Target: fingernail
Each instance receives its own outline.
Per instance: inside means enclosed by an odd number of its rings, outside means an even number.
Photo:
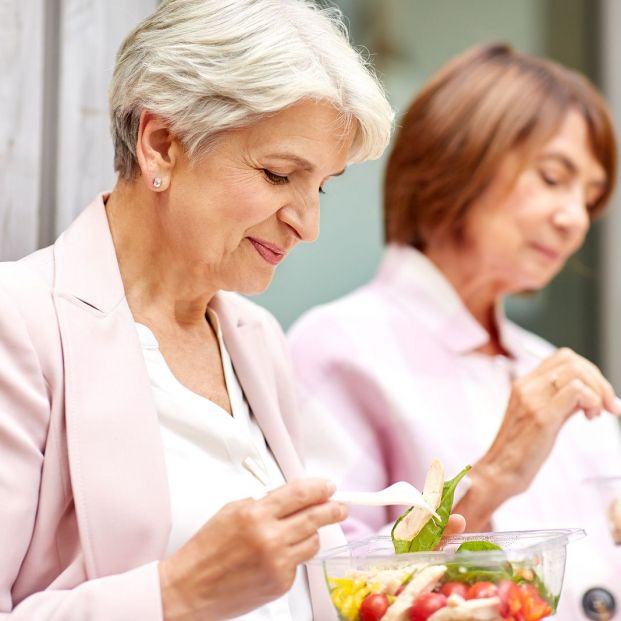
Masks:
[[[335,493],[337,488],[335,483],[331,481],[328,481],[326,482],[329,495],[331,496]]]
[[[613,413],[617,414],[621,414],[621,400],[620,398],[615,396],[613,402],[614,407],[613,408]]]

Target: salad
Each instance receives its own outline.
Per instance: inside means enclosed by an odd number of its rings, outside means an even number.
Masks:
[[[448,561],[446,555],[434,563],[427,556],[425,562],[397,563],[392,567],[386,565],[349,570],[344,577],[327,577],[332,601],[343,621],[538,621],[554,613],[558,598],[549,592],[533,567],[507,561],[499,546],[488,541],[469,540],[462,543]],[[424,485],[423,495],[438,517],[419,507],[410,508],[396,520],[391,533],[395,554],[434,551],[440,543],[451,512],[455,489],[470,467],[466,467],[453,479],[444,482],[444,470],[440,460],[433,460]]]

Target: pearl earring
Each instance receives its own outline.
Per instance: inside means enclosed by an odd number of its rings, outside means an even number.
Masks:
[[[160,189],[162,185],[162,179],[159,177],[155,177],[153,180],[152,184],[155,189]]]

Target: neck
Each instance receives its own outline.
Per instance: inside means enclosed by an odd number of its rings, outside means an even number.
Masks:
[[[168,239],[159,214],[166,208],[162,195],[148,190],[138,179],[134,182],[119,181],[106,202],[106,210],[128,303],[137,321],[148,323],[165,321],[185,325],[204,323],[206,308],[217,289],[206,287],[204,279],[193,273],[174,250]]]
[[[425,254],[443,274],[451,284],[470,313],[489,335],[489,342],[477,351],[491,355],[509,355],[500,342],[500,337],[496,314],[496,308],[501,303],[504,291],[500,284],[490,277],[490,270],[480,262],[465,260],[466,253],[462,252],[455,244],[435,244],[425,250]]]

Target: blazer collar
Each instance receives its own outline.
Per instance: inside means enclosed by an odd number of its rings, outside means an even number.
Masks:
[[[67,230],[60,236],[55,245],[56,262],[61,261],[62,269],[56,269],[55,282],[55,293],[71,295],[106,315],[123,300],[125,295],[104,203],[109,194],[103,192],[84,210]]]

